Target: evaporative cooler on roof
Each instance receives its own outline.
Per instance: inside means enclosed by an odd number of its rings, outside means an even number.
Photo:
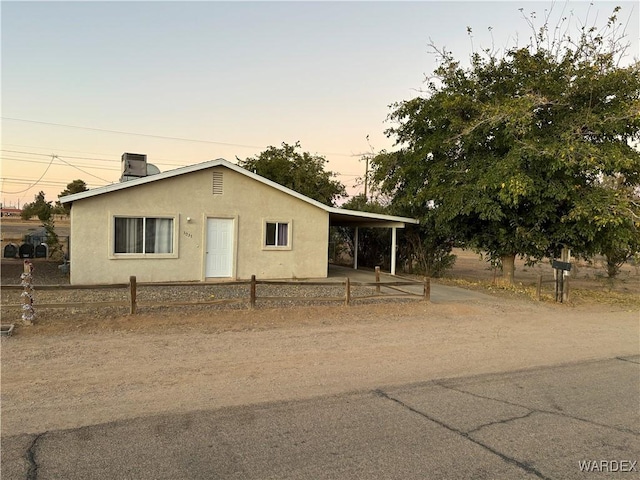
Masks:
[[[147,174],[147,155],[143,154],[127,153],[122,154],[122,180],[136,178],[145,177]]]

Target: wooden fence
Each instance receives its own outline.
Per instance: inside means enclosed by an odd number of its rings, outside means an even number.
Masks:
[[[266,301],[334,301],[349,305],[355,300],[376,299],[391,299],[406,298],[430,301],[430,278],[425,278],[423,282],[413,281],[400,281],[380,282],[377,274],[375,282],[354,282],[347,277],[340,282],[259,280],[253,275],[250,280],[232,281],[220,283],[190,282],[137,282],[136,276],[131,276],[129,283],[113,284],[73,285],[64,284],[58,285],[35,285],[34,288],[39,291],[89,290],[110,289],[128,289],[128,301],[104,301],[53,303],[35,303],[34,308],[63,308],[113,306],[129,306],[129,314],[136,314],[139,306],[181,306],[230,304],[247,302],[250,308],[255,308],[257,300]],[[243,285],[249,286],[248,296],[241,298],[231,298],[211,300],[159,301],[138,302],[138,287],[185,287],[194,286],[203,287],[228,286]],[[344,294],[340,296],[298,297],[257,296],[257,285],[298,286],[343,286]],[[360,295],[352,298],[352,287],[374,287],[372,295]],[[1,286],[3,290],[22,290],[24,286],[18,285]],[[419,293],[411,292],[403,286],[421,287]],[[17,305],[2,305],[2,308],[12,306],[19,307]]]

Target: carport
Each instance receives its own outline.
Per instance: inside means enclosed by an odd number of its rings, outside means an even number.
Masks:
[[[352,227],[355,229],[354,240],[354,269],[358,269],[358,244],[359,228],[387,228],[391,229],[391,274],[395,275],[396,270],[397,232],[397,228],[405,228],[406,224],[419,224],[418,220],[412,218],[378,214],[359,211],[346,210],[337,208],[329,208],[329,226],[346,227]]]

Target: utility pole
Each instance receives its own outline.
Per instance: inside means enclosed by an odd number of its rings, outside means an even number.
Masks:
[[[375,155],[374,150],[369,141],[369,135],[367,135],[366,138],[368,145],[369,143],[370,152],[353,154],[352,157],[360,157],[360,160],[365,160],[364,190],[364,195],[366,200],[368,201],[368,192],[369,190],[368,185],[368,181],[369,167],[370,161]]]
[[[364,158],[366,163],[365,165],[365,169],[364,190],[364,195],[368,202],[368,181],[369,161],[369,156],[365,154]]]
[[[364,188],[364,195],[366,200],[368,201],[368,181],[369,163],[370,159],[374,157],[374,150],[369,140],[369,136],[367,133],[366,139],[370,149],[370,153],[366,153],[361,154],[361,160],[365,160],[365,165]]]

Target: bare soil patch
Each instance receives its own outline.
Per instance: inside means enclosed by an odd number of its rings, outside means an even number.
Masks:
[[[436,280],[442,283],[480,290],[497,295],[524,298],[534,298],[538,277],[542,275],[542,288],[543,300],[554,301],[554,271],[549,260],[528,267],[522,259],[516,258],[515,285],[508,287],[500,284],[501,271],[492,267],[487,260],[474,252],[457,249],[452,252],[457,256],[454,268],[447,272],[444,278]],[[591,261],[572,259],[572,268],[569,275],[570,295],[570,304],[575,305],[602,304],[618,304],[624,306],[636,306],[640,308],[640,266],[629,262],[623,265],[617,279],[607,279],[603,258],[597,257]]]
[[[623,292],[628,291],[640,292],[640,264],[634,265],[631,261],[624,264],[618,277],[612,281],[606,278],[606,271],[603,257],[596,257],[591,261],[572,259],[572,268],[569,276],[575,286],[581,288],[611,290]],[[501,271],[493,268],[486,259],[478,254],[468,250],[454,249],[453,253],[457,256],[453,270],[447,272],[446,278],[456,278],[474,281],[480,280],[488,282],[493,282],[501,277]],[[523,259],[516,258],[515,283],[530,284],[536,282],[538,276],[542,275],[545,280],[553,279],[553,270],[550,259],[532,266],[527,266]]]

